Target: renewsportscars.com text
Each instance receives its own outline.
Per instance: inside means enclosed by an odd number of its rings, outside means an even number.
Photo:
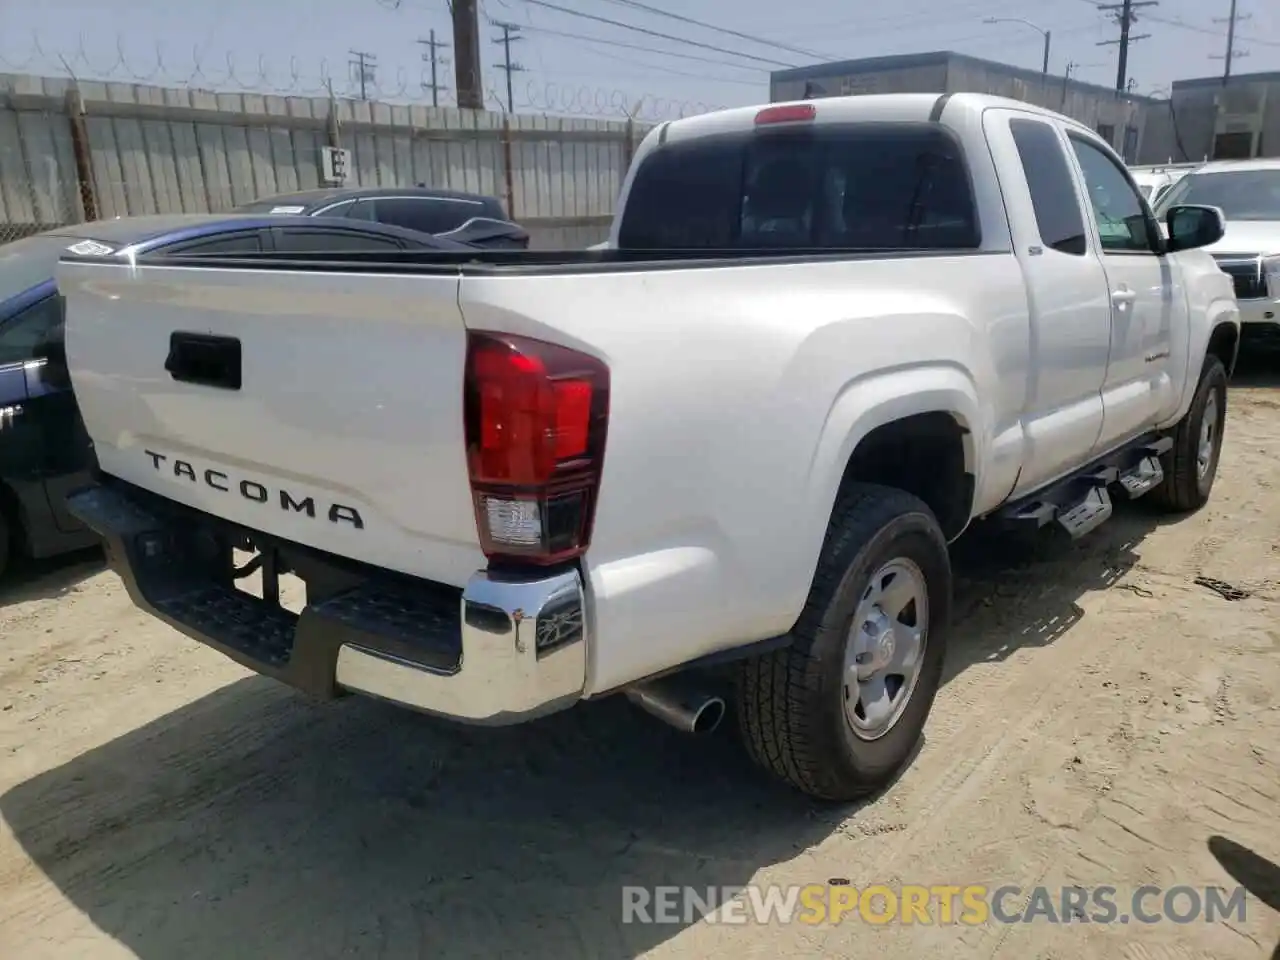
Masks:
[[[950,925],[1098,923],[1102,924],[1215,923],[1224,920],[1245,921],[1247,896],[1243,887],[1229,889],[1181,885],[1165,888],[1148,885],[1125,891],[1113,886],[1036,887],[968,885],[870,885],[861,889],[845,884],[813,884],[805,886],[691,887],[669,886],[648,887],[630,886],[622,889],[622,919],[623,923],[688,925],[697,922],[729,924],[829,924],[842,923]]]

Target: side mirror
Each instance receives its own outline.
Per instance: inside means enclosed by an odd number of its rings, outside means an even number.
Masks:
[[[1220,208],[1200,205],[1175,205],[1166,210],[1165,221],[1168,239],[1167,250],[1171,252],[1205,247],[1220,241],[1225,233],[1225,218]]]

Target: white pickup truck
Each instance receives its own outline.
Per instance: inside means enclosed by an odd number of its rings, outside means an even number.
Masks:
[[[912,756],[941,679],[952,591],[948,544],[978,518],[1025,529],[1054,524],[1079,537],[1111,516],[1112,497],[1149,495],[1174,512],[1205,504],[1215,476],[1240,323],[1230,280],[1200,248],[1223,234],[1217,209],[1170,208],[1165,237],[1117,155],[1085,126],[1018,102],[965,94],[861,96],[737,109],[666,123],[646,137],[626,178],[607,250],[547,253],[135,256],[127,249],[63,258],[56,278],[66,301],[69,369],[97,455],[97,484],[70,497],[71,510],[102,535],[136,605],[241,663],[319,697],[361,693],[464,722],[508,724],[617,692],[689,732],[711,729],[727,709],[714,680],[733,676],[731,700],[749,753],[763,766],[816,798],[848,799],[882,787]],[[300,615],[278,604],[278,576],[288,571],[307,585]],[[249,571],[262,572],[261,597],[239,587]]]

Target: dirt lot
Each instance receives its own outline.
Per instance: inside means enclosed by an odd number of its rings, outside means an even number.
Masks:
[[[885,796],[861,808],[823,809],[755,777],[725,735],[685,739],[614,701],[509,731],[460,729],[356,699],[316,707],[134,612],[115,578],[90,559],[37,572],[0,596],[0,958],[315,958],[344,956],[569,958],[825,956],[1059,958],[1265,958],[1280,948],[1280,624],[1280,383],[1251,376],[1232,395],[1226,448],[1213,503],[1197,516],[1169,525],[1135,504],[1086,541],[1014,566],[970,546],[958,592],[959,624],[944,685],[917,762]],[[622,925],[622,885],[823,883],[834,876],[865,883],[1196,885],[1250,886],[1246,922],[1209,925],[826,926]]]

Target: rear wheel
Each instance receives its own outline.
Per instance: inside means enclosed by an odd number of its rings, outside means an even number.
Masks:
[[[1165,480],[1149,494],[1152,500],[1166,510],[1173,512],[1190,512],[1203,506],[1209,498],[1218,467],[1224,433],[1226,410],[1227,376],[1221,360],[1211,354],[1205,360],[1192,404],[1184,417],[1177,425],[1173,434],[1173,446],[1164,463],[1166,471]]]
[[[833,517],[810,596],[786,649],[741,664],[738,677],[737,710],[745,746],[756,763],[814,798],[839,801],[862,797],[886,786],[910,760],[940,684],[951,598],[951,572],[945,537],[926,504],[900,490],[860,484],[843,495]]]

